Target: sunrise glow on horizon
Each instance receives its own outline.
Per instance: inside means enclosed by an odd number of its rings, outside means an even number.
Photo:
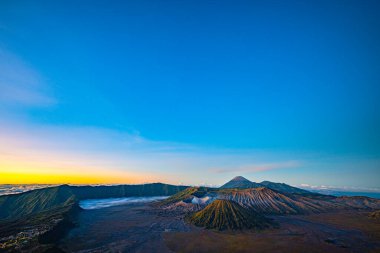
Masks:
[[[380,189],[380,87],[379,42],[380,34],[378,13],[359,1],[346,3],[318,3],[323,7],[315,9],[312,3],[251,2],[244,5],[225,2],[184,2],[156,3],[123,1],[108,4],[96,1],[92,3],[69,1],[64,4],[49,2],[8,1],[0,4],[0,184],[132,184],[152,182],[191,185],[220,185],[235,176],[242,175],[256,182],[267,180],[295,185],[322,185],[363,189]]]
[[[215,252],[293,252],[380,251],[380,0],[275,0],[225,1],[193,0],[189,1],[115,0],[69,0],[59,1],[0,0],[0,252]]]
[[[112,176],[102,175],[102,174],[94,176],[87,174],[74,174],[64,173],[58,174],[40,173],[42,174],[35,173],[31,173],[23,172],[25,173],[4,172],[6,173],[0,172],[0,184],[134,184],[143,182],[143,178],[133,179],[129,178],[131,177],[125,176],[121,177],[116,175]]]

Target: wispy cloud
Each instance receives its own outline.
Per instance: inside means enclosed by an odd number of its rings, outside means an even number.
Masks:
[[[72,175],[74,181],[76,176],[86,178],[93,176],[99,177],[94,182],[113,183],[118,182],[131,183],[154,182],[158,181],[176,184],[195,185],[220,184],[239,174],[249,177],[249,173],[255,173],[253,182],[267,180],[287,183],[295,186],[303,182],[308,182],[302,187],[310,187],[322,183],[326,186],[339,182],[338,177],[342,183],[353,182],[352,186],[360,186],[361,179],[365,179],[366,173],[355,174],[355,178],[341,179],[351,173],[344,173],[343,169],[353,170],[359,168],[378,171],[378,161],[365,160],[365,164],[362,159],[355,160],[332,157],[329,163],[322,163],[319,154],[314,157],[310,154],[299,154],[260,150],[245,150],[201,147],[178,143],[155,141],[142,137],[139,132],[132,133],[96,127],[48,125],[19,120],[11,121],[0,117],[0,182],[3,173],[16,179],[20,175],[28,176],[37,173],[39,178],[46,174],[53,174],[58,179],[47,183],[59,182],[60,177],[67,178],[68,173]],[[334,170],[339,172],[336,177],[326,176],[328,170],[330,174]],[[372,186],[378,185],[375,177]]]
[[[245,165],[237,167],[221,168],[215,168],[211,169],[212,172],[219,173],[229,173],[233,172],[238,173],[243,173],[258,172],[274,170],[281,169],[297,168],[301,166],[302,164],[300,161],[292,160],[288,161],[286,161],[271,163],[261,163]]]
[[[299,187],[308,190],[312,190],[322,192],[326,192],[326,193],[338,191],[347,192],[371,192],[380,193],[380,188],[378,187],[357,187],[347,186],[343,186],[337,187],[339,186],[323,185],[312,185],[304,183],[303,183],[299,185]]]
[[[24,173],[34,172],[43,173],[74,173],[107,175],[116,174],[120,176],[120,180],[135,175],[141,175],[135,180],[154,181],[161,181],[176,183],[192,184],[196,185],[210,183],[214,184],[225,181],[229,177],[224,174],[210,173],[210,168],[221,168],[227,165],[231,167],[223,171],[237,172],[232,168],[239,168],[239,171],[259,171],[295,167],[301,162],[291,161],[269,163],[264,161],[274,161],[265,155],[255,152],[242,151],[242,152],[219,149],[214,150],[178,143],[154,141],[142,137],[138,132],[131,133],[95,127],[85,127],[46,125],[33,124],[29,122],[9,122],[0,119],[0,166],[4,171]]]
[[[56,99],[49,94],[49,87],[44,81],[40,74],[19,57],[1,48],[0,49],[0,102],[8,105],[37,106],[50,106],[56,104]]]

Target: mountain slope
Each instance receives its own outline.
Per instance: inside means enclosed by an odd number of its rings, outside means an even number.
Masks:
[[[341,205],[354,209],[359,209],[366,210],[370,209],[374,210],[376,209],[380,209],[380,199],[371,198],[362,196],[343,196],[339,197],[335,197],[334,202],[338,203]]]
[[[150,183],[152,184],[130,185],[102,186],[70,186],[72,191],[76,196],[80,200],[85,199],[108,198],[128,197],[147,196],[169,196],[177,193],[189,187],[186,186],[180,186],[158,183]]]
[[[178,214],[181,213],[187,213],[201,210],[208,204],[212,202],[216,199],[217,194],[216,193],[216,189],[212,188],[202,187],[190,187],[177,193],[166,199],[156,203],[156,206],[164,208],[168,212],[172,211]]]
[[[244,208],[232,201],[224,200],[216,200],[205,208],[189,217],[187,220],[197,226],[204,227],[210,229],[215,229],[219,230],[232,229],[232,230],[239,229],[262,229],[267,227],[270,225],[269,220],[253,211]]]
[[[193,197],[202,197],[206,194],[207,190],[207,188],[203,187],[189,187],[179,192],[160,202],[157,204],[162,206],[171,204],[176,203],[180,201],[184,201],[189,200],[190,203]]]
[[[74,226],[74,218],[80,209],[76,197],[72,192],[69,186],[64,185],[62,186],[52,187],[35,190],[19,194],[3,196],[0,197],[0,242],[0,247],[7,252],[31,252],[31,248],[36,252],[43,252],[64,235],[68,230]]]
[[[64,185],[35,190],[30,191],[18,194],[0,196],[0,252],[3,248],[6,252],[30,252],[30,248],[37,252],[43,252],[58,240],[71,228],[75,225],[77,213],[81,210],[78,203],[82,199],[119,197],[142,196],[165,196],[174,194],[186,188],[185,186],[176,186],[157,183],[156,184],[134,185],[102,186],[72,186]]]
[[[261,185],[268,188],[285,193],[289,193],[306,194],[310,194],[310,192],[306,190],[301,189],[296,187],[291,186],[284,183],[276,183],[268,181],[264,181],[259,184]]]
[[[234,201],[243,207],[249,208],[259,213],[268,214],[302,214],[326,212],[336,210],[373,210],[380,209],[380,200],[366,197],[338,197],[309,192],[285,184],[266,182],[271,187],[280,189],[280,191],[275,190],[265,187],[245,188],[220,188],[192,187],[176,194],[158,204],[167,210],[186,213],[200,210],[208,204],[212,203],[215,199],[222,199]],[[250,181],[243,178],[238,178],[234,181],[243,182]]]
[[[220,189],[242,189],[255,188],[264,187],[269,188],[273,190],[278,191],[285,193],[289,193],[294,194],[292,193],[303,194],[310,194],[310,192],[299,188],[288,185],[284,183],[276,183],[268,181],[264,181],[260,183],[253,182],[241,176],[237,176],[225,184],[220,187]]]
[[[76,197],[71,190],[70,186],[62,185],[63,186],[52,187],[41,189],[31,191],[19,194],[0,196],[0,220],[7,219],[15,219],[29,215],[35,214],[44,211],[49,211],[50,209],[61,208],[67,207],[75,205],[77,201]]]
[[[152,183],[154,184],[132,185],[104,186],[72,186],[64,185],[34,190],[18,194],[0,196],[0,220],[11,219],[16,219],[25,216],[34,214],[56,208],[62,208],[68,206],[77,205],[79,200],[86,199],[139,196],[166,196],[175,194],[187,188],[186,186],[177,186],[158,183]]]
[[[257,183],[251,181],[241,176],[238,176],[234,178],[220,187],[220,189],[227,189],[240,188],[238,189],[245,188],[254,188],[261,187],[261,185]]]
[[[257,212],[261,213],[272,214],[296,214],[305,213],[320,212],[325,209],[313,203],[308,201],[306,198],[301,201],[295,198],[291,198],[279,192],[274,191],[268,188],[260,187],[261,188],[239,190],[221,191],[218,197],[222,199],[225,199],[234,201],[241,205],[241,206],[251,208]]]

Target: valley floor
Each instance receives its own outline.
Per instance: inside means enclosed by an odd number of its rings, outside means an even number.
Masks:
[[[121,206],[117,206],[94,210],[86,210],[80,213],[78,220],[78,227],[72,229],[66,237],[60,242],[59,247],[66,252],[163,252],[173,252],[167,248],[163,239],[163,234],[172,231],[183,232],[193,230],[184,223],[182,217],[160,215],[158,210],[153,208],[148,204],[140,204],[130,204]]]
[[[341,213],[339,214],[324,214],[305,216],[282,216],[272,217],[280,224],[280,228],[268,230],[259,233],[247,232],[230,233],[210,231],[206,230],[195,232],[166,233],[164,238],[167,245],[173,252],[295,252],[368,252],[380,252],[380,221],[373,222],[367,217],[367,213]]]
[[[260,232],[220,232],[201,229],[184,223],[180,215],[171,214],[167,215],[147,204],[135,204],[83,211],[79,216],[78,227],[73,229],[60,243],[58,247],[67,252],[220,252],[353,252],[380,252],[380,221],[368,218],[368,212],[351,212],[296,216],[273,216],[272,218],[280,224],[280,228],[267,230]]]

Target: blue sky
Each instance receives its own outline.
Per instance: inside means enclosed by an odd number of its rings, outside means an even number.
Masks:
[[[47,153],[53,170],[64,170],[69,166],[61,161],[72,159],[71,167],[78,165],[91,171],[92,166],[106,170],[144,175],[148,181],[160,180],[173,183],[200,184],[221,184],[232,176],[242,174],[255,181],[268,180],[299,184],[363,187],[380,187],[380,33],[380,4],[376,1],[234,1],[79,1],[33,1],[1,1],[0,8],[0,120],[4,141],[1,148],[4,160],[12,160],[7,169],[31,156],[41,164]],[[34,170],[35,166],[22,164],[25,170]]]

